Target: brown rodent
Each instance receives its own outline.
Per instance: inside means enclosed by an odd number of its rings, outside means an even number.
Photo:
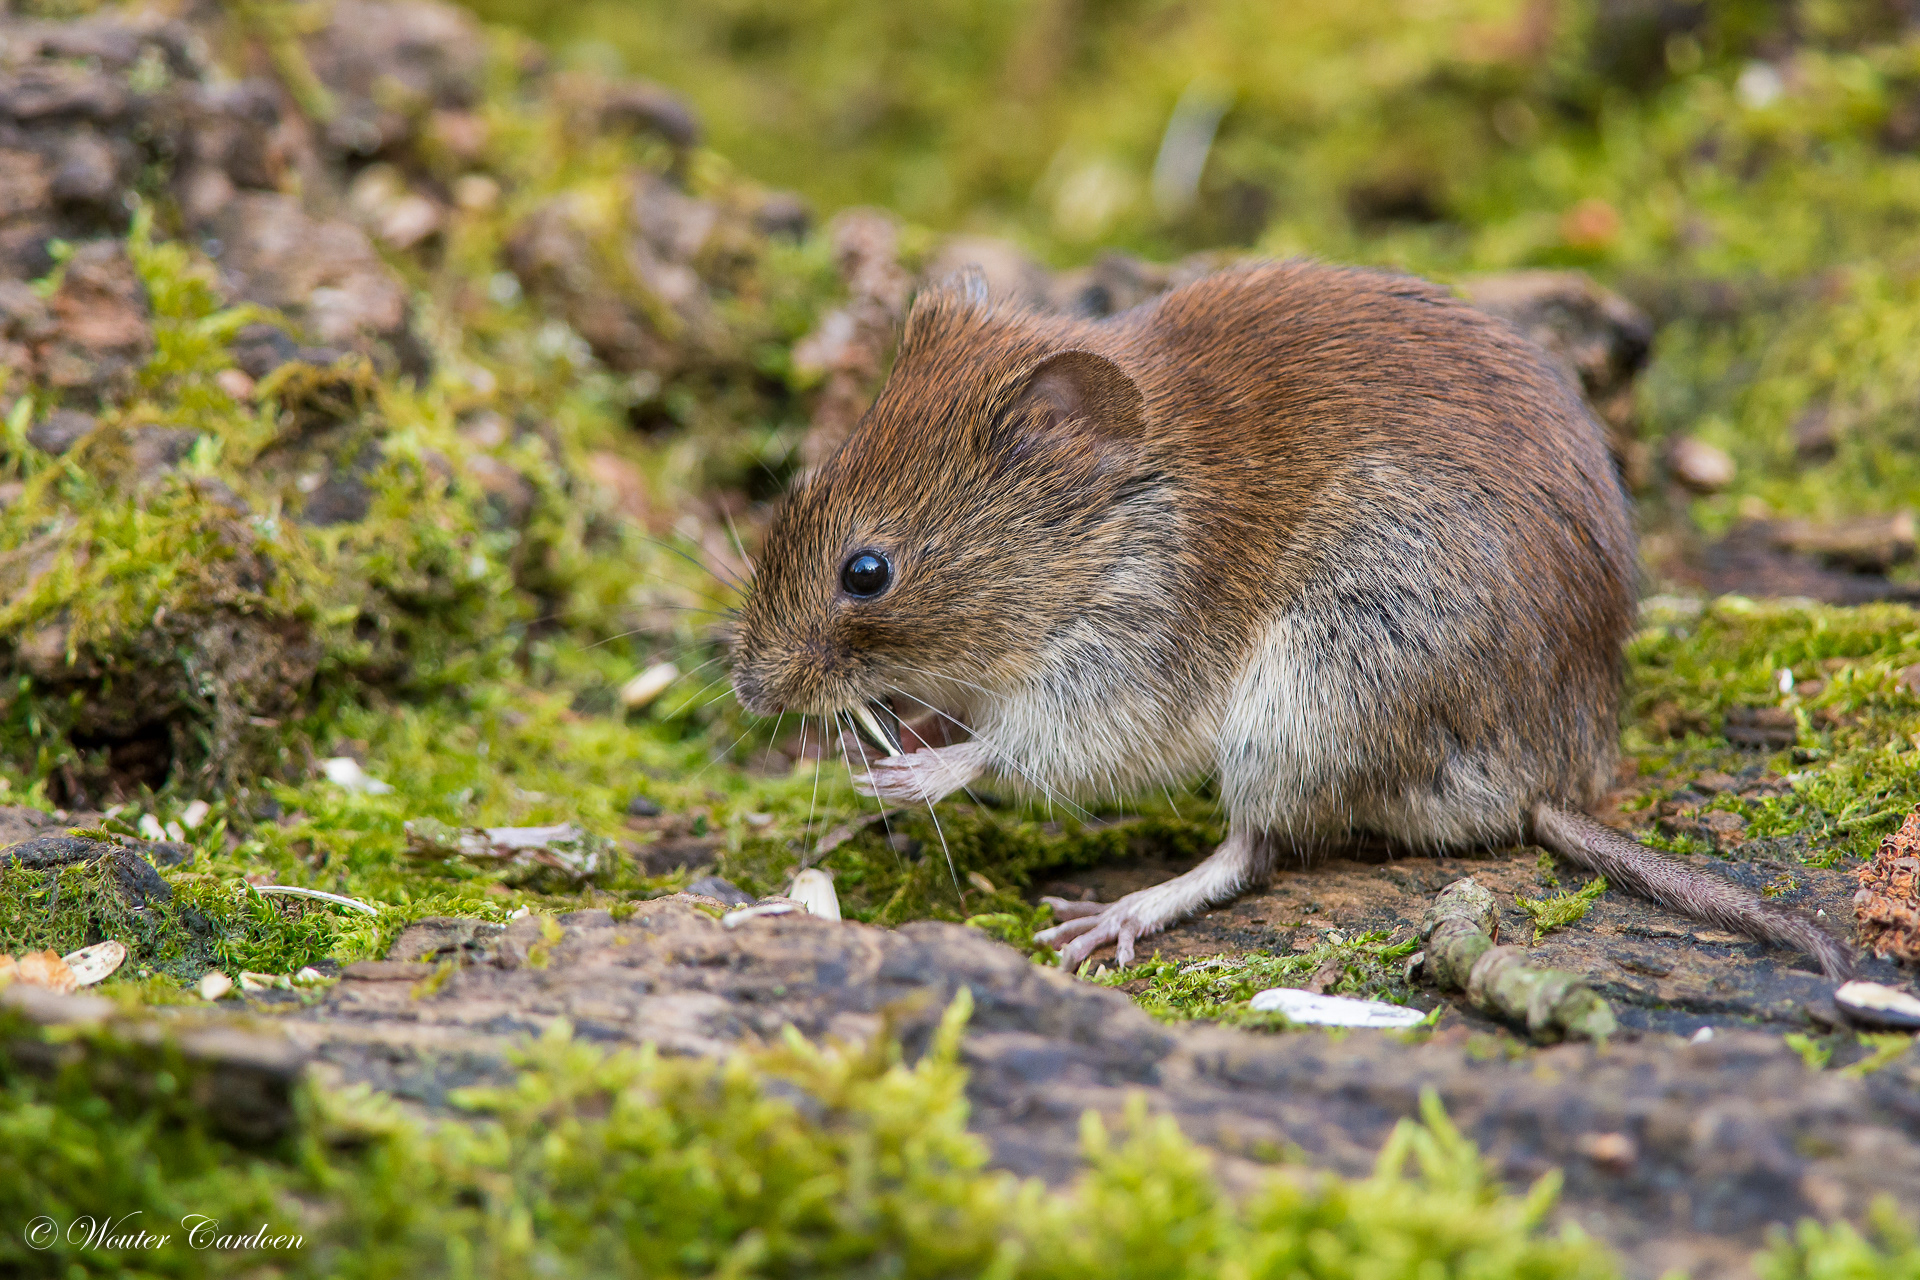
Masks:
[[[1229,822],[1224,844],[1194,870],[1108,905],[1050,901],[1064,922],[1043,935],[1072,967],[1109,942],[1129,964],[1136,940],[1265,880],[1277,862],[1365,835],[1417,852],[1536,842],[1685,915],[1811,953],[1830,976],[1850,968],[1848,950],[1809,921],[1657,854],[1585,815],[1615,772],[1623,642],[1634,620],[1635,544],[1626,500],[1589,409],[1537,348],[1435,286],[1411,278],[1296,261],[1226,270],[1101,322],[1034,314],[988,299],[976,278],[949,282],[914,301],[892,374],[866,417],[832,457],[798,484],[771,524],[733,642],[733,687],[751,713],[811,712],[852,728],[851,712],[880,703],[910,717],[908,753],[872,761],[866,784],[890,801],[935,801],[990,771],[1050,795],[1126,794],[1215,772]]]

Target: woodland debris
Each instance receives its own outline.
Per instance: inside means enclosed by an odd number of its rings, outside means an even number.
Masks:
[[[752,905],[756,901],[752,896],[722,877],[711,875],[705,875],[691,881],[685,889],[686,893],[710,898],[728,907],[743,907]]]
[[[358,761],[349,756],[339,756],[321,760],[321,771],[329,781],[345,790],[361,794],[377,795],[390,793],[394,790],[391,785],[367,773]]]
[[[1799,731],[1798,721],[1792,708],[1775,707],[1738,707],[1730,709],[1724,718],[1723,733],[1733,745],[1752,749],[1777,750],[1792,746],[1798,741]]]
[[[81,985],[76,974],[59,954],[51,950],[25,953],[19,956],[0,955],[0,984],[18,982],[40,987],[62,994],[70,994]]]
[[[1920,807],[1915,808],[1898,830],[1883,839],[1872,860],[1858,871],[1860,886],[1854,898],[1858,940],[1877,956],[1913,963],[1920,962]]]
[[[525,872],[552,871],[574,881],[587,880],[607,867],[612,843],[572,823],[535,827],[455,828],[431,818],[408,820],[404,825],[412,855],[427,858],[463,857],[474,862]]]
[[[798,913],[807,914],[809,909],[804,904],[789,898],[775,897],[761,900],[753,904],[726,913],[720,921],[725,928],[732,929],[757,918]]]
[[[109,939],[64,955],[62,960],[78,986],[83,987],[96,984],[114,973],[126,959],[128,952],[125,945],[116,940]]]
[[[1470,1004],[1493,1017],[1523,1026],[1530,1037],[1540,1042],[1567,1039],[1605,1039],[1616,1026],[1610,1006],[1574,974],[1533,965],[1524,948],[1495,945],[1497,925],[1493,895],[1469,876],[1446,887],[1422,917],[1421,934],[1426,950],[1426,971],[1443,990],[1464,992]]]
[[[373,916],[378,916],[380,910],[371,904],[342,895],[295,886],[271,885],[254,885],[254,891],[262,895],[306,898],[346,907]]]
[[[1843,536],[1826,532],[1837,526],[1793,526],[1796,522],[1751,519],[1739,521],[1725,536],[1703,548],[1698,569],[1676,570],[1707,595],[1731,593],[1752,596],[1798,596],[1833,604],[1857,604],[1885,600],[1920,601],[1920,587],[1859,569],[1877,558],[1898,556],[1897,538],[1872,535],[1863,527]],[[1888,534],[1898,535],[1898,527],[1889,527]]]
[[[1869,516],[1829,523],[1795,520],[1777,521],[1768,526],[1772,542],[1781,550],[1811,556],[1829,566],[1858,573],[1883,574],[1889,569],[1913,559],[1916,551],[1916,521],[1913,511],[1901,510],[1889,514]]]
[[[828,830],[816,843],[813,855],[815,859],[822,857],[864,830],[876,824],[885,826],[902,817],[906,811],[902,809],[893,809],[866,815],[838,824]]]

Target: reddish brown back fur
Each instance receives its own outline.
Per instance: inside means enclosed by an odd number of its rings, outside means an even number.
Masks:
[[[914,680],[902,663],[998,691],[1033,675],[1068,633],[1108,627],[1114,640],[1102,655],[1176,706],[1211,707],[1270,619],[1291,608],[1329,655],[1345,655],[1377,716],[1341,787],[1448,786],[1449,762],[1494,760],[1525,777],[1502,782],[1504,821],[1516,834],[1532,801],[1588,802],[1613,762],[1621,642],[1631,621],[1634,553],[1625,500],[1587,407],[1534,347],[1434,286],[1405,277],[1293,261],[1223,272],[1102,323],[994,309],[951,289],[917,301],[892,377],[865,420],[833,458],[799,488],[773,525],[737,643],[736,686],[748,706],[828,710],[905,685],[932,701],[942,686]],[[1134,381],[1144,402],[1144,432],[1106,446],[1097,430],[1042,450],[1009,447],[1022,431],[1005,420],[1036,363],[1071,348],[1102,354]],[[871,544],[896,555],[897,586],[878,601],[851,601],[837,591],[837,568],[851,550]],[[1158,590],[1114,591],[1122,565],[1151,573]]]

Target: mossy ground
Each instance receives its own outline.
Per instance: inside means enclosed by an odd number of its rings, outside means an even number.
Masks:
[[[1205,788],[1090,814],[965,803],[873,821],[836,763],[768,774],[756,762],[777,726],[747,724],[725,696],[709,616],[731,593],[707,570],[724,511],[751,517],[791,473],[808,401],[790,349],[840,293],[824,236],[756,244],[706,270],[725,340],[670,377],[616,374],[500,264],[516,220],[560,193],[612,210],[622,174],[669,164],[652,142],[584,135],[524,82],[519,37],[500,35],[481,106],[504,202],[457,215],[433,253],[391,253],[435,358],[424,380],[369,363],[286,371],[244,398],[227,391],[231,337],[261,313],[224,304],[156,184],[127,244],[153,307],[154,355],[92,443],[56,459],[26,441],[49,402],[25,388],[0,433],[0,477],[24,486],[0,516],[0,635],[58,627],[75,664],[165,664],[189,649],[161,616],[241,616],[312,637],[319,670],[296,710],[257,726],[214,685],[170,715],[187,736],[180,769],[122,784],[107,827],[125,834],[207,803],[169,909],[133,920],[87,872],[0,879],[0,943],[12,951],[122,937],[136,957],[106,988],[131,1003],[179,1000],[204,966],[277,973],[379,955],[410,919],[629,903],[681,885],[623,860],[588,886],[408,852],[407,820],[476,827],[570,822],[628,841],[627,803],[642,794],[718,845],[718,871],[753,892],[776,892],[830,828],[864,824],[820,859],[856,920],[967,919],[1028,950],[1043,916],[1025,898],[1041,871],[1136,853],[1193,856],[1220,834]],[[1117,244],[1161,255],[1228,244],[1394,265],[1444,278],[1517,266],[1580,266],[1640,299],[1662,321],[1638,405],[1648,441],[1694,432],[1734,454],[1737,482],[1711,499],[1647,494],[1650,531],[1719,530],[1746,514],[1840,515],[1920,503],[1913,422],[1920,421],[1920,155],[1898,133],[1920,90],[1920,38],[1867,5],[1711,6],[1628,57],[1594,5],[1509,5],[1100,7],[1098,22],[1066,5],[953,6],[904,30],[893,6],[586,4],[532,13],[492,0],[482,10],[601,44],[565,56],[606,64],[609,42],[701,98],[719,145],[686,165],[692,191],[722,202],[756,177],[810,188],[824,207],[876,199],[929,226],[1012,232],[1056,264]],[[1171,1134],[1142,1118],[1119,1144],[1090,1136],[1094,1178],[1072,1197],[1012,1188],[969,1146],[952,1063],[812,1053],[714,1067],[553,1044],[534,1047],[520,1091],[474,1101],[479,1125],[421,1128],[374,1100],[316,1093],[299,1140],[268,1156],[225,1148],[192,1115],[89,1098],[84,1080],[7,1081],[0,1191],[14,1220],[54,1210],[297,1218],[318,1246],[289,1266],[319,1274],[619,1272],[710,1274],[1400,1274],[1437,1260],[1453,1274],[1588,1274],[1590,1248],[1527,1234],[1539,1207],[1499,1199],[1438,1118],[1398,1140],[1426,1174],[1227,1202]],[[1920,615],[1898,608],[1831,609],[1722,600],[1704,610],[1652,609],[1632,645],[1625,741],[1653,798],[1698,772],[1757,763],[1722,734],[1729,710],[1787,706],[1799,738],[1764,761],[1793,779],[1782,797],[1715,800],[1814,866],[1862,855],[1920,799],[1920,699],[1899,674],[1920,661]],[[1109,973],[1159,1016],[1274,1025],[1245,1007],[1253,990],[1327,973],[1329,990],[1406,998],[1402,941],[1361,935],[1308,953]],[[72,687],[19,674],[0,695],[0,799],[50,808],[116,772]],[[1147,178],[1173,102],[1197,86],[1230,102],[1192,212],[1155,213]],[[1764,1263],[1777,1276],[1920,1271],[1916,1247],[1890,1224],[1877,1251],[1845,1228],[1808,1228]],[[366,517],[324,528],[296,519],[302,477],[354,469],[369,498]],[[156,425],[195,433],[187,461],[154,487],[125,467],[129,434]],[[593,452],[614,454],[642,477],[647,519],[624,517],[578,478]],[[681,1217],[733,1224],[647,1254],[657,1225],[623,1217],[655,1187]],[[622,714],[614,692],[636,669],[670,656],[691,674],[648,710]],[[246,880],[321,888],[376,904],[379,916],[268,902]],[[346,752],[393,790],[365,795],[326,782],[313,762]],[[1816,411],[1836,428],[1831,457],[1798,454],[1794,427]],[[482,484],[481,453],[526,481],[524,512]],[[796,1075],[829,1106],[822,1121],[760,1087]],[[152,1274],[199,1274],[206,1256],[142,1255]],[[459,166],[428,146],[408,163],[450,182]],[[464,429],[489,413],[515,428],[493,444]],[[206,479],[246,500],[244,518],[206,500]],[[128,1257],[83,1256],[82,1270],[125,1269]],[[242,552],[273,572],[235,576]]]
[[[964,1075],[955,1064],[964,1000],[929,1053],[908,1068],[886,1041],[860,1051],[815,1048],[802,1042],[721,1063],[597,1049],[556,1033],[528,1047],[514,1086],[465,1094],[471,1121],[423,1125],[369,1094],[311,1094],[298,1134],[270,1152],[238,1150],[207,1133],[204,1114],[160,1101],[133,1106],[100,1093],[80,1069],[50,1081],[7,1072],[0,1082],[0,1212],[23,1223],[42,1213],[62,1223],[102,1216],[173,1237],[165,1246],[134,1250],[61,1243],[40,1253],[0,1236],[0,1264],[47,1275],[119,1267],[123,1275],[255,1274],[264,1262],[282,1275],[849,1276],[1325,1276],[1405,1273],[1569,1277],[1612,1275],[1605,1253],[1578,1233],[1543,1230],[1558,1181],[1549,1175],[1522,1197],[1503,1193],[1434,1103],[1392,1135],[1373,1178],[1347,1183],[1299,1172],[1238,1201],[1223,1196],[1198,1153],[1169,1122],[1134,1108],[1116,1133],[1089,1118],[1083,1134],[1089,1173],[1068,1193],[987,1171],[985,1146],[965,1129]],[[186,1214],[219,1221],[219,1231],[300,1237],[297,1247],[199,1250],[179,1224]]]

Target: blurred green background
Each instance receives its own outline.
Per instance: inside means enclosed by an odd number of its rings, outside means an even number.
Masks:
[[[758,180],[799,190],[822,213],[869,202],[928,228],[1009,236],[1055,267],[1116,247],[1159,259],[1219,246],[1392,265],[1443,279],[1516,267],[1581,267],[1648,310],[1659,325],[1655,357],[1640,390],[1644,439],[1692,433],[1734,455],[1739,477],[1726,492],[1692,503],[1698,524],[1715,533],[1744,515],[1842,516],[1920,501],[1920,25],[1912,0],[1687,3],[1682,0],[1394,0],[1376,3],[1131,0],[935,0],[911,5],[825,0],[591,0],[559,7],[534,0],[473,0],[478,13],[538,35],[563,63],[652,77],[688,97],[705,121],[709,146]]]

